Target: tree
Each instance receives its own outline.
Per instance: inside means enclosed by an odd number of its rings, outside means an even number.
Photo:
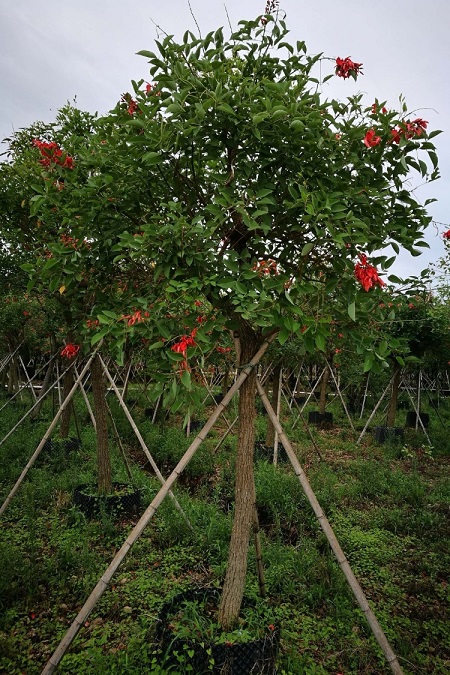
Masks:
[[[104,337],[122,350],[129,330],[141,332],[174,379],[166,403],[174,407],[181,398],[178,376],[188,392],[190,385],[189,365],[193,354],[210,351],[222,325],[235,332],[239,340],[239,367],[249,362],[267,336],[277,331],[280,343],[297,333],[308,351],[324,349],[335,316],[321,312],[329,295],[339,297],[337,312],[355,319],[357,313],[367,316],[382,282],[376,267],[388,268],[396,257],[367,257],[389,246],[398,254],[400,246],[416,254],[430,217],[406,185],[412,171],[429,181],[437,177],[437,160],[425,120],[410,120],[405,109],[388,111],[376,104],[365,106],[360,95],[342,102],[321,99],[313,72],[322,56],[309,57],[304,43],[288,44],[286,24],[269,17],[239,23],[239,29],[226,40],[221,29],[200,39],[187,31],[180,45],[169,36],[157,44],[159,53],[141,52],[149,61],[151,84],[133,83],[133,94],[126,94],[111,113],[96,122],[93,135],[74,152],[72,167],[64,167],[64,153],[46,167],[46,179],[33,207],[47,230],[66,238],[48,243],[52,259],[37,261],[30,273],[77,304],[88,297],[90,316],[101,323],[92,343]],[[238,618],[245,582],[248,546],[255,499],[253,464],[256,375],[252,372],[240,390],[235,516],[219,617],[222,628],[229,629]],[[336,65],[336,76],[358,75],[361,65],[341,58]],[[193,303],[205,303],[212,309],[207,322],[194,325]],[[185,323],[180,325],[166,306],[168,301],[189,308]],[[64,173],[64,189],[57,183]],[[424,152],[430,162],[417,158]]]

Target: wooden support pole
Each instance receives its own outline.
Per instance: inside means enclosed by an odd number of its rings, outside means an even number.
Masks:
[[[193,441],[168,478],[131,532],[88,598],[61,641],[59,645],[44,667],[41,675],[49,675],[54,672],[62,658],[96,604],[106,590],[112,577],[119,567],[130,549],[140,536],[178,477],[187,465],[233,396],[265,353],[271,341],[275,338],[275,334],[271,334],[265,341],[251,361],[242,369],[240,374],[220,404],[213,412],[209,419]]]
[[[261,384],[257,380],[257,388],[268,414],[277,430],[284,447],[306,496],[332,549],[335,556],[357,601],[360,608],[364,614],[373,634],[382,650],[391,669],[395,675],[403,675],[403,671],[373,611],[368,603],[367,599],[348,562],[329,522],[325,515],[288,439],[281,426]]]
[[[5,500],[0,509],[0,516],[1,516],[17,491],[29,470],[35,462],[44,446],[46,441],[55,427],[59,419],[65,408],[69,405],[82,378],[87,371],[96,352],[94,352],[88,360],[79,377],[75,382],[67,396],[60,407],[38,446],[22,472],[13,488]]]

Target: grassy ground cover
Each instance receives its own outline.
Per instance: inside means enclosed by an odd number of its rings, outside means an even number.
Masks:
[[[449,408],[442,404],[439,419],[433,415],[429,434],[434,446],[432,450],[422,434],[410,429],[401,445],[377,445],[368,434],[359,446],[336,405],[334,428],[326,430],[311,428],[324,460],[319,458],[301,424],[292,429],[293,416],[283,410],[283,419],[298,456],[352,566],[407,674],[450,672],[449,591],[448,584],[449,554],[450,454],[445,429],[450,417]],[[88,521],[72,503],[73,488],[94,479],[94,436],[80,400],[75,401],[83,446],[68,453],[56,446],[42,454],[3,517],[0,544],[0,673],[36,675],[44,664],[133,525],[132,519],[104,515]],[[193,532],[167,499],[129,555],[59,667],[61,673],[111,674],[166,673],[163,656],[153,640],[158,613],[167,598],[185,589],[207,585],[220,587],[224,575],[232,515],[234,435],[215,449],[225,427],[222,422],[198,452],[174,491],[194,528]],[[270,622],[281,628],[281,649],[278,661],[278,673],[318,675],[333,673],[376,675],[389,671],[290,467],[258,460],[256,476]],[[189,444],[176,418],[154,426],[144,414],[145,401],[138,401],[135,410],[137,423],[159,467],[166,476]],[[46,428],[45,422],[26,422],[0,447],[1,497],[6,496]],[[111,401],[116,423],[132,463],[134,483],[142,489],[144,506],[149,503],[159,488],[159,482],[150,474],[145,457],[118,408]],[[0,412],[0,427],[5,434],[26,407],[18,401]],[[254,550],[251,551],[247,595],[257,601],[258,588]],[[127,480],[118,452],[114,450],[115,480]],[[176,672],[190,672],[188,653]],[[267,419],[258,417],[258,433],[263,438]],[[50,419],[50,408],[42,416]]]

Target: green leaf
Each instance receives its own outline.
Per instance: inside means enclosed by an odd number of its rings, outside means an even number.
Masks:
[[[322,333],[318,333],[315,337],[315,342],[316,346],[319,350],[324,352],[325,350],[325,337]]]
[[[154,165],[161,162],[163,160],[162,159],[161,155],[157,152],[149,152],[142,156],[142,161],[147,164],[150,165]]]
[[[192,388],[191,376],[189,371],[185,369],[181,377],[181,382],[186,389],[191,390]]]
[[[301,255],[301,256],[305,256],[313,249],[314,245],[314,243],[312,242],[308,242],[310,243],[305,244],[302,250]]]
[[[354,321],[356,320],[356,312],[355,303],[354,301],[348,304],[348,309],[347,309],[349,317]]]

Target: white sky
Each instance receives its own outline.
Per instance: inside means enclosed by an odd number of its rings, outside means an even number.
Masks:
[[[170,34],[181,37],[186,29],[197,31],[186,0],[167,0],[163,2],[142,0],[0,0],[0,138],[7,137],[13,131],[38,120],[51,121],[59,107],[76,96],[78,106],[82,109],[103,113],[113,107],[122,93],[131,89],[130,79],[149,79],[146,60],[135,53],[142,49],[153,49],[157,30],[154,23]],[[450,228],[450,90],[448,85],[450,58],[450,3],[445,0],[352,0],[281,0],[280,7],[286,12],[291,41],[304,40],[311,54],[321,52],[332,58],[350,56],[353,60],[364,64],[364,74],[357,82],[334,79],[324,87],[324,95],[340,98],[362,91],[369,105],[375,98],[388,101],[388,107],[397,108],[399,95],[403,94],[412,113],[429,121],[429,130],[442,129],[445,133],[435,139],[443,178],[416,193],[420,199],[437,196],[439,202],[428,207],[434,219],[445,224],[437,228],[430,226],[427,237],[431,250],[416,258],[402,253],[391,271],[401,275],[415,274],[445,253],[441,233]],[[264,12],[265,0],[191,0],[191,6],[203,35],[222,25],[227,26],[226,6],[234,29],[240,19],[253,18]],[[323,76],[327,65],[326,61],[322,67]]]

